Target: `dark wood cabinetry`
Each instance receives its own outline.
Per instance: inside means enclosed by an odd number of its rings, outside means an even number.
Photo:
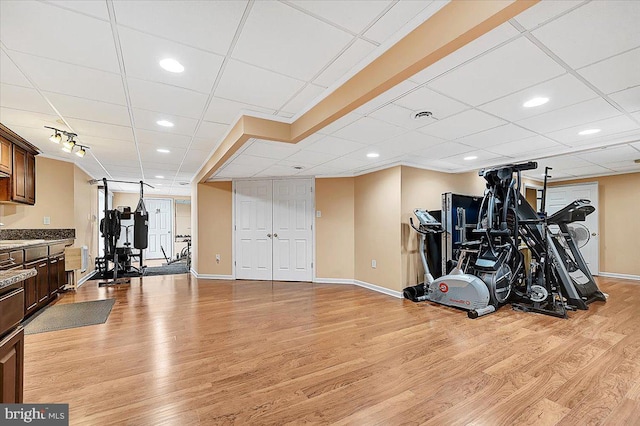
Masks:
[[[28,152],[26,154],[26,163],[25,186],[25,196],[27,204],[35,204],[35,183],[36,185],[35,177],[36,179],[35,170],[35,157],[32,153]]]
[[[5,403],[23,403],[23,377],[24,355],[24,332],[22,327],[19,327],[10,333],[0,341],[0,402]]]
[[[7,140],[1,137],[0,138],[0,172],[5,173],[10,176],[12,172],[12,144]]]
[[[26,316],[32,313],[36,308],[38,304],[38,293],[37,280],[36,276],[29,278],[24,281],[25,299],[24,314]],[[25,269],[29,268],[25,264]]]
[[[4,202],[28,204],[35,205],[36,172],[35,157],[38,153],[38,149],[0,123],[0,202]]]
[[[50,295],[49,280],[49,262],[47,258],[34,261],[25,264],[25,269],[35,268],[37,272],[37,276],[31,278],[35,280],[35,284],[37,300],[37,305],[43,305],[47,303]],[[31,280],[30,279],[25,281],[25,283]]]

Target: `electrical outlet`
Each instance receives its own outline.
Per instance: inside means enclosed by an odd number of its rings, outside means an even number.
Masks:
[[[321,212],[322,211],[318,210],[316,212],[316,217],[319,218],[321,217]]]
[[[221,258],[220,254],[216,254],[216,263],[220,263],[221,259]]]
[[[375,269],[376,267],[377,269],[377,263],[375,259],[372,259],[371,263],[371,267]]]
[[[45,216],[43,220],[43,224],[46,225],[50,225],[50,218],[51,217]]]

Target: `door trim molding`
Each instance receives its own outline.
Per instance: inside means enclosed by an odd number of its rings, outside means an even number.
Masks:
[[[600,272],[599,276],[603,277],[616,278],[631,280],[640,281],[640,275],[622,274],[618,273]]]

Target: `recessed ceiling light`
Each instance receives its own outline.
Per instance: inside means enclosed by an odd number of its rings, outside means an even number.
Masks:
[[[537,97],[529,100],[524,103],[523,106],[524,107],[528,108],[540,106],[547,103],[549,100],[549,98],[543,97]]]
[[[165,58],[159,62],[160,66],[167,71],[174,73],[180,73],[184,71],[184,66],[174,59],[170,58]]]
[[[170,153],[170,150],[166,149],[157,149],[157,152],[164,153]]]
[[[165,127],[172,127],[175,125],[171,122],[166,120],[160,120],[156,122],[159,125]]]
[[[601,129],[589,129],[581,131],[577,134],[582,135],[590,135],[595,134],[601,131]]]
[[[478,158],[477,156],[466,156],[468,157],[464,157],[465,162],[466,161],[469,161],[474,160]]]
[[[164,179],[164,176],[158,175],[156,175],[155,178],[160,179]]]
[[[373,153],[368,153],[366,156],[369,158],[377,158],[381,155],[379,153],[371,152]]]

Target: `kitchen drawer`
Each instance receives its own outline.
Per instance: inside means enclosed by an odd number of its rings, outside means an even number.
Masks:
[[[63,254],[65,249],[65,243],[60,243],[58,244],[53,244],[49,246],[49,256],[55,256],[53,255]]]
[[[20,287],[0,296],[0,336],[4,335],[9,330],[16,326],[22,321],[24,313],[24,289]]]
[[[24,262],[28,262],[40,259],[47,258],[48,256],[48,246],[44,245],[43,246],[24,248]]]
[[[10,258],[12,258],[14,263],[17,265],[22,265],[24,261],[24,252],[21,248],[21,250],[17,250],[13,251],[10,252]]]

